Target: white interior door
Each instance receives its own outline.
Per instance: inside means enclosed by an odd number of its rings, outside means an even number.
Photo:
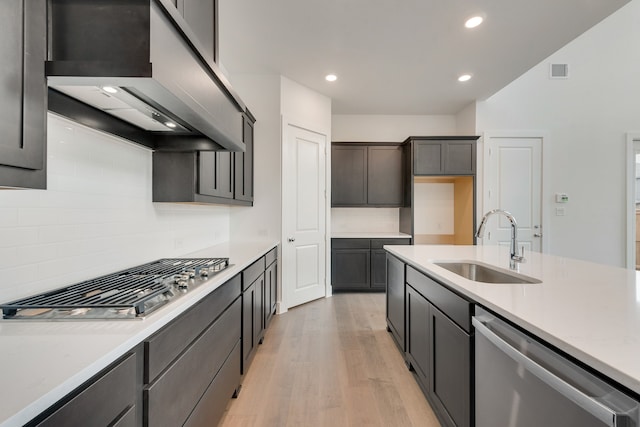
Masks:
[[[527,251],[541,252],[543,235],[542,228],[542,137],[514,137],[485,135],[485,159],[484,163],[485,179],[484,202],[483,207],[485,212],[494,209],[501,209],[511,212],[517,221],[519,246],[525,248],[525,256]],[[509,246],[511,235],[510,222],[502,215],[488,221],[485,236],[479,243],[484,244],[496,244]]]
[[[325,264],[326,252],[326,181],[325,176],[327,135],[307,130],[283,121],[283,264],[282,285],[285,308],[289,308],[326,296]]]

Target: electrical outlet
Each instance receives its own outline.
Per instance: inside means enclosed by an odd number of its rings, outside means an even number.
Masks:
[[[565,208],[563,207],[557,207],[555,210],[555,215],[558,216],[565,216]]]

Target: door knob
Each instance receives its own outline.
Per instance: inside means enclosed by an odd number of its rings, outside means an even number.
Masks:
[[[540,233],[537,233],[533,234],[533,237],[538,237],[538,238],[542,237],[542,234]]]
[[[295,242],[295,238],[290,238],[292,237],[288,238],[288,242],[291,242],[289,243],[294,242]]]

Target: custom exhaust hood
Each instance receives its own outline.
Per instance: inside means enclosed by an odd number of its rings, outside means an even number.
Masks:
[[[212,53],[207,53],[170,0],[49,0],[47,80],[49,89],[49,110],[74,119],[86,125],[118,135],[156,150],[173,151],[215,150],[244,151],[245,147],[242,141],[242,114],[247,109],[216,65]]]

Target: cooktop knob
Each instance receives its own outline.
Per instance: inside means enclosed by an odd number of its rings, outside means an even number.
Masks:
[[[188,284],[186,280],[181,280],[177,282],[178,291],[185,292],[188,290]]]
[[[196,274],[196,273],[195,269],[190,269],[185,271],[185,274],[189,276],[189,278],[194,278]]]

